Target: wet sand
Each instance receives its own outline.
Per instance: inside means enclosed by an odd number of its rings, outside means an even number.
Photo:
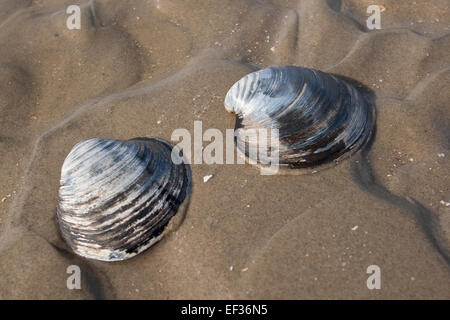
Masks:
[[[450,14],[447,0],[382,1],[381,30],[366,30],[366,8],[374,2],[367,0],[180,1],[170,0],[112,1],[3,0],[0,9],[0,298],[53,299],[350,299],[450,299],[449,245],[450,237],[450,117],[448,84],[450,80]],[[361,83],[374,94],[377,112],[376,134],[366,148],[333,168],[302,176],[263,176],[251,165],[192,165],[193,190],[186,218],[178,230],[144,253],[125,262],[107,263],[83,259],[73,254],[61,237],[54,219],[60,170],[67,153],[78,141],[95,137],[123,139],[148,136],[170,140],[173,130],[184,127],[193,133],[194,120],[201,120],[204,128],[233,129],[235,116],[226,112],[222,102],[231,85],[249,72],[270,66],[290,64],[320,69]],[[81,30],[67,30],[65,8],[72,4],[82,4]],[[67,290],[67,266],[75,264],[82,269],[82,290]],[[366,268],[372,264],[381,267],[381,290],[368,290]],[[202,177],[213,174],[205,184]]]

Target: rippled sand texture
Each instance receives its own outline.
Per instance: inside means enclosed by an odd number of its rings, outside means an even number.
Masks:
[[[450,87],[450,13],[447,0],[377,1],[382,7],[382,30],[368,31],[365,22],[369,0],[189,1],[176,0],[92,1],[82,3],[82,30],[67,30],[65,8],[80,1],[35,0],[2,0],[0,8],[0,298],[121,298],[125,299],[214,298],[450,298],[449,256],[450,230],[450,131]],[[179,230],[142,255],[124,262],[110,264],[82,259],[71,253],[55,225],[55,209],[61,164],[70,150],[79,140],[95,137],[126,139],[145,135],[169,139],[174,128],[188,128],[192,133],[194,120],[202,120],[204,128],[234,128],[234,116],[226,112],[222,103],[229,87],[248,72],[269,66],[287,64],[316,68],[353,79],[374,92],[377,106],[377,132],[371,146],[336,167],[313,175],[293,176],[261,176],[258,170],[248,165],[192,165],[193,191],[187,216]],[[66,289],[66,268],[74,263],[82,269],[82,290]],[[367,290],[367,266],[375,264],[381,268],[381,290]],[[212,178],[205,184],[202,177],[212,174]]]

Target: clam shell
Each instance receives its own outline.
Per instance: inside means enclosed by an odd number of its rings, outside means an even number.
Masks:
[[[375,116],[373,107],[366,97],[354,87],[343,80],[332,75],[317,70],[293,66],[273,67],[248,74],[234,84],[227,93],[225,100],[225,109],[238,115],[235,141],[238,150],[257,163],[262,159],[248,153],[253,148],[266,149],[262,154],[270,154],[270,141],[262,143],[255,134],[255,129],[278,129],[278,137],[279,168],[314,168],[333,160],[338,161],[357,149],[367,140],[373,129]]]
[[[153,138],[138,138],[125,141],[105,139],[92,139],[83,141],[75,145],[65,160],[62,168],[57,209],[57,218],[63,237],[75,253],[83,257],[106,261],[124,260],[133,257],[151,246],[181,222],[191,186],[190,170],[187,164],[180,161],[175,165],[171,157],[172,146],[164,140]]]

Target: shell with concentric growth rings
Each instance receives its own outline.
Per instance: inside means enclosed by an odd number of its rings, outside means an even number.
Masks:
[[[65,160],[62,168],[57,209],[57,217],[62,235],[74,252],[83,257],[106,261],[124,260],[133,257],[148,248],[159,240],[170,230],[176,227],[182,219],[189,194],[191,183],[190,169],[186,163],[174,164],[171,157],[172,146],[164,140],[152,138],[137,138],[125,141],[108,139],[92,139],[80,142],[71,151]]]
[[[251,155],[250,150],[269,148],[273,143],[259,139],[256,135],[263,129],[278,129],[277,137],[280,168],[316,168],[324,163],[340,160],[363,145],[371,135],[374,126],[375,110],[364,94],[342,79],[330,74],[313,69],[291,66],[285,67],[272,67],[248,74],[234,84],[226,94],[225,105],[227,111],[235,113],[237,117],[235,142],[238,150],[256,162],[262,159]],[[270,154],[271,150],[267,150],[261,154]]]

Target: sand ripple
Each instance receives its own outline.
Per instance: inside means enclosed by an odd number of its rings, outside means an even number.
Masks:
[[[37,1],[4,0],[0,6],[0,84],[0,200],[0,298],[149,298],[449,298],[449,274],[450,208],[441,202],[449,202],[450,140],[448,131],[450,90],[450,14],[447,0],[403,2],[383,0],[382,30],[368,31],[365,22],[369,0],[235,1],[116,1],[110,0],[86,1],[82,6],[82,30],[67,30],[65,9],[57,0]],[[70,148],[80,140],[95,137],[126,139],[139,136],[155,136],[169,140],[174,128],[193,129],[193,120],[202,120],[204,128],[233,129],[234,117],[224,111],[223,100],[228,88],[244,74],[269,65],[295,64],[320,69],[360,82],[375,96],[378,115],[376,136],[369,148],[335,168],[310,176],[262,176],[251,166],[193,165],[193,194],[187,218],[179,230],[146,253],[126,262],[109,264],[84,260],[72,254],[61,238],[54,220],[60,168]],[[383,290],[375,292],[366,289],[367,265],[378,264],[383,272]],[[72,263],[81,266],[83,274],[82,291],[66,289],[66,267]],[[215,177],[205,184],[201,177],[213,173]]]

